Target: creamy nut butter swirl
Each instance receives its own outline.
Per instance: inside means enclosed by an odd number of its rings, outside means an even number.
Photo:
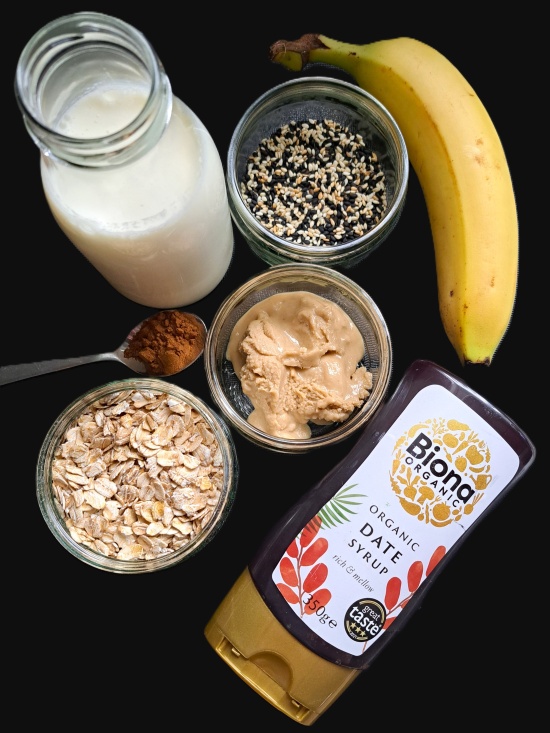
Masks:
[[[226,353],[241,383],[241,388],[251,401],[254,408],[247,421],[264,432],[277,437],[307,439],[312,435],[309,423],[326,424],[343,421],[366,400],[372,385],[372,374],[360,363],[364,355],[364,342],[359,329],[341,307],[327,299],[305,291],[279,293],[268,297],[251,308],[237,321],[231,334]]]

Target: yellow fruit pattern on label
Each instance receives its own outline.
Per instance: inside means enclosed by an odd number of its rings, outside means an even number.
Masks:
[[[484,440],[465,423],[453,419],[435,418],[414,425],[398,439],[394,447],[390,475],[391,486],[405,512],[421,521],[442,528],[454,522],[459,522],[463,516],[472,514],[492,480],[490,451]]]

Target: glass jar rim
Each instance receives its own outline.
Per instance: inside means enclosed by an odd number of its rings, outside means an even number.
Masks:
[[[119,18],[96,12],[78,12],[52,20],[41,28],[28,40],[19,57],[15,77],[15,96],[29,134],[41,151],[70,163],[88,167],[111,166],[124,163],[148,150],[158,141],[169,121],[172,108],[172,98],[170,82],[154,49],[143,33]],[[48,85],[56,75],[61,75],[69,63],[81,63],[87,53],[103,48],[124,55],[126,62],[140,70],[148,85],[143,106],[134,118],[120,130],[100,137],[80,138],[67,135],[57,128],[53,121],[45,117],[43,100]]]

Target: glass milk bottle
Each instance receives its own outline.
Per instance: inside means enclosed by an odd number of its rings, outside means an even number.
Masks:
[[[224,277],[232,258],[234,243],[222,162],[212,137],[195,113],[172,93],[170,82],[156,53],[143,34],[118,18],[94,12],[82,12],[55,19],[36,33],[26,45],[18,61],[15,84],[16,97],[29,134],[39,148],[43,189],[54,218],[68,238],[117,291],[134,302],[154,308],[174,308],[197,302],[211,292]]]

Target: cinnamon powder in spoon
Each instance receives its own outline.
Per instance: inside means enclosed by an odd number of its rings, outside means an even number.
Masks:
[[[200,326],[191,316],[178,310],[166,310],[159,312],[147,319],[133,336],[124,352],[124,356],[128,358],[134,358],[145,364],[148,374],[153,375],[166,376],[174,374],[182,370],[196,359],[204,347],[204,335]]]

